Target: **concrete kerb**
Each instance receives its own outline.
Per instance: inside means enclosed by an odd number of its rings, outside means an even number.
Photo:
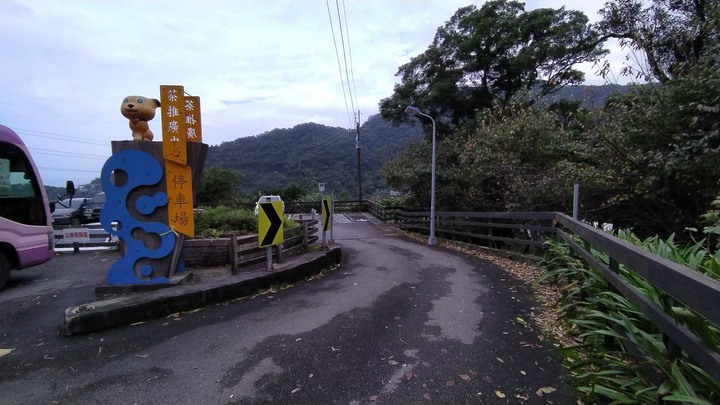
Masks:
[[[126,295],[67,308],[65,314],[64,331],[66,335],[86,334],[109,328],[146,321],[179,312],[192,310],[229,300],[246,296],[280,283],[294,283],[313,275],[319,274],[322,270],[339,264],[342,260],[341,246],[335,245],[326,250],[307,253],[293,257],[281,264],[276,264],[276,270],[272,272],[257,270],[251,271],[234,276],[208,280],[197,284],[185,284],[153,291]]]

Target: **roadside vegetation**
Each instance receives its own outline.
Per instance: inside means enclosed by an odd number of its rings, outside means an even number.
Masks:
[[[565,326],[562,330],[566,363],[579,390],[587,395],[588,401],[605,400],[620,404],[657,404],[659,400],[696,404],[712,404],[720,402],[720,384],[698,366],[687,354],[665,341],[662,334],[645,315],[614,290],[600,274],[572,255],[565,243],[547,242],[548,248],[543,267],[544,273],[536,282],[551,282],[559,291],[559,300],[553,304],[558,317]],[[704,226],[702,230],[705,238],[689,244],[677,243],[673,235],[665,239],[655,236],[642,239],[630,231],[618,231],[615,236],[657,255],[683,265],[715,280],[720,280],[720,251],[717,241],[720,234],[720,199],[715,199],[712,210],[703,216]],[[620,264],[618,274],[676,321],[698,336],[711,350],[720,351],[720,329],[698,314],[676,303],[670,295],[652,285]],[[606,265],[610,264],[607,256],[594,251],[594,257]]]

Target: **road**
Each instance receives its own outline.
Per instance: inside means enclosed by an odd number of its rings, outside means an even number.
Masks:
[[[7,290],[0,293],[0,349],[14,349],[0,358],[0,404],[417,404],[538,403],[575,404],[573,393],[562,381],[565,374],[550,343],[541,339],[526,321],[533,304],[529,289],[489,262],[394,236],[389,228],[363,221],[335,225],[334,238],[343,248],[344,263],[326,276],[281,290],[144,323],[81,336],[66,337],[58,331],[64,309],[86,296],[92,301],[92,287],[101,281],[114,253],[86,253],[60,256],[41,268],[14,273]]]

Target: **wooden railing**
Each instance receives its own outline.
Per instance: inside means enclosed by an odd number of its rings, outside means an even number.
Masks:
[[[522,249],[524,253],[540,255],[543,242],[549,238],[560,238],[567,243],[573,253],[602,275],[614,289],[632,303],[661,331],[669,353],[683,351],[716,380],[720,382],[720,355],[716,348],[710,347],[699,337],[633,286],[617,272],[622,264],[626,269],[641,276],[657,288],[667,293],[676,303],[701,315],[716,327],[720,326],[720,282],[689,268],[653,254],[587,224],[560,213],[534,213],[438,212],[436,219],[436,237],[502,249]],[[400,229],[428,234],[429,230],[429,212],[398,211]],[[608,256],[609,266],[597,259],[593,252]]]
[[[563,214],[557,213],[556,218],[558,226],[557,233],[582,260],[596,270],[621,294],[632,303],[663,333],[668,352],[672,353],[671,347],[677,347],[684,352],[717,381],[720,381],[720,354],[713,348],[704,343],[702,339],[672,317],[618,274],[619,266],[624,265],[628,270],[641,276],[654,286],[670,295],[676,301],[676,305],[682,306],[698,313],[716,326],[720,326],[720,282],[689,268],[655,255],[627,242]],[[592,253],[591,249],[606,254],[609,258],[609,265],[599,262]],[[579,238],[581,242],[577,242],[573,236]]]
[[[514,212],[510,213],[492,212],[436,212],[436,221],[435,228],[437,237],[498,249],[510,250],[517,253],[538,254],[543,250],[544,236],[555,234],[555,229],[552,225],[556,213],[544,212]],[[430,212],[412,212],[397,210],[396,214],[400,229],[428,234],[430,227]]]
[[[184,241],[181,257],[188,267],[212,267],[230,265],[233,275],[242,267],[261,262],[266,259],[267,252],[266,248],[258,248],[258,234],[250,235],[234,235],[230,237],[210,239],[188,239]],[[304,251],[310,245],[314,243],[319,239],[318,232],[318,219],[304,219],[298,221],[300,226],[284,229],[284,242],[280,245],[276,245],[273,249],[273,255],[276,261],[282,260],[283,255],[292,254]]]

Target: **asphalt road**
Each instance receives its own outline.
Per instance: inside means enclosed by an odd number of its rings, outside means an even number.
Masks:
[[[282,290],[144,323],[81,336],[66,337],[59,332],[65,308],[93,300],[93,287],[102,282],[107,268],[118,253],[64,254],[45,265],[13,274],[7,288],[0,293],[0,349],[14,349],[0,358],[0,404],[464,404],[575,403],[572,390],[563,383],[564,373],[551,343],[541,340],[526,321],[534,304],[528,289],[491,263],[393,236],[387,227],[358,222],[335,225],[334,238],[343,248],[344,264],[323,277]]]

